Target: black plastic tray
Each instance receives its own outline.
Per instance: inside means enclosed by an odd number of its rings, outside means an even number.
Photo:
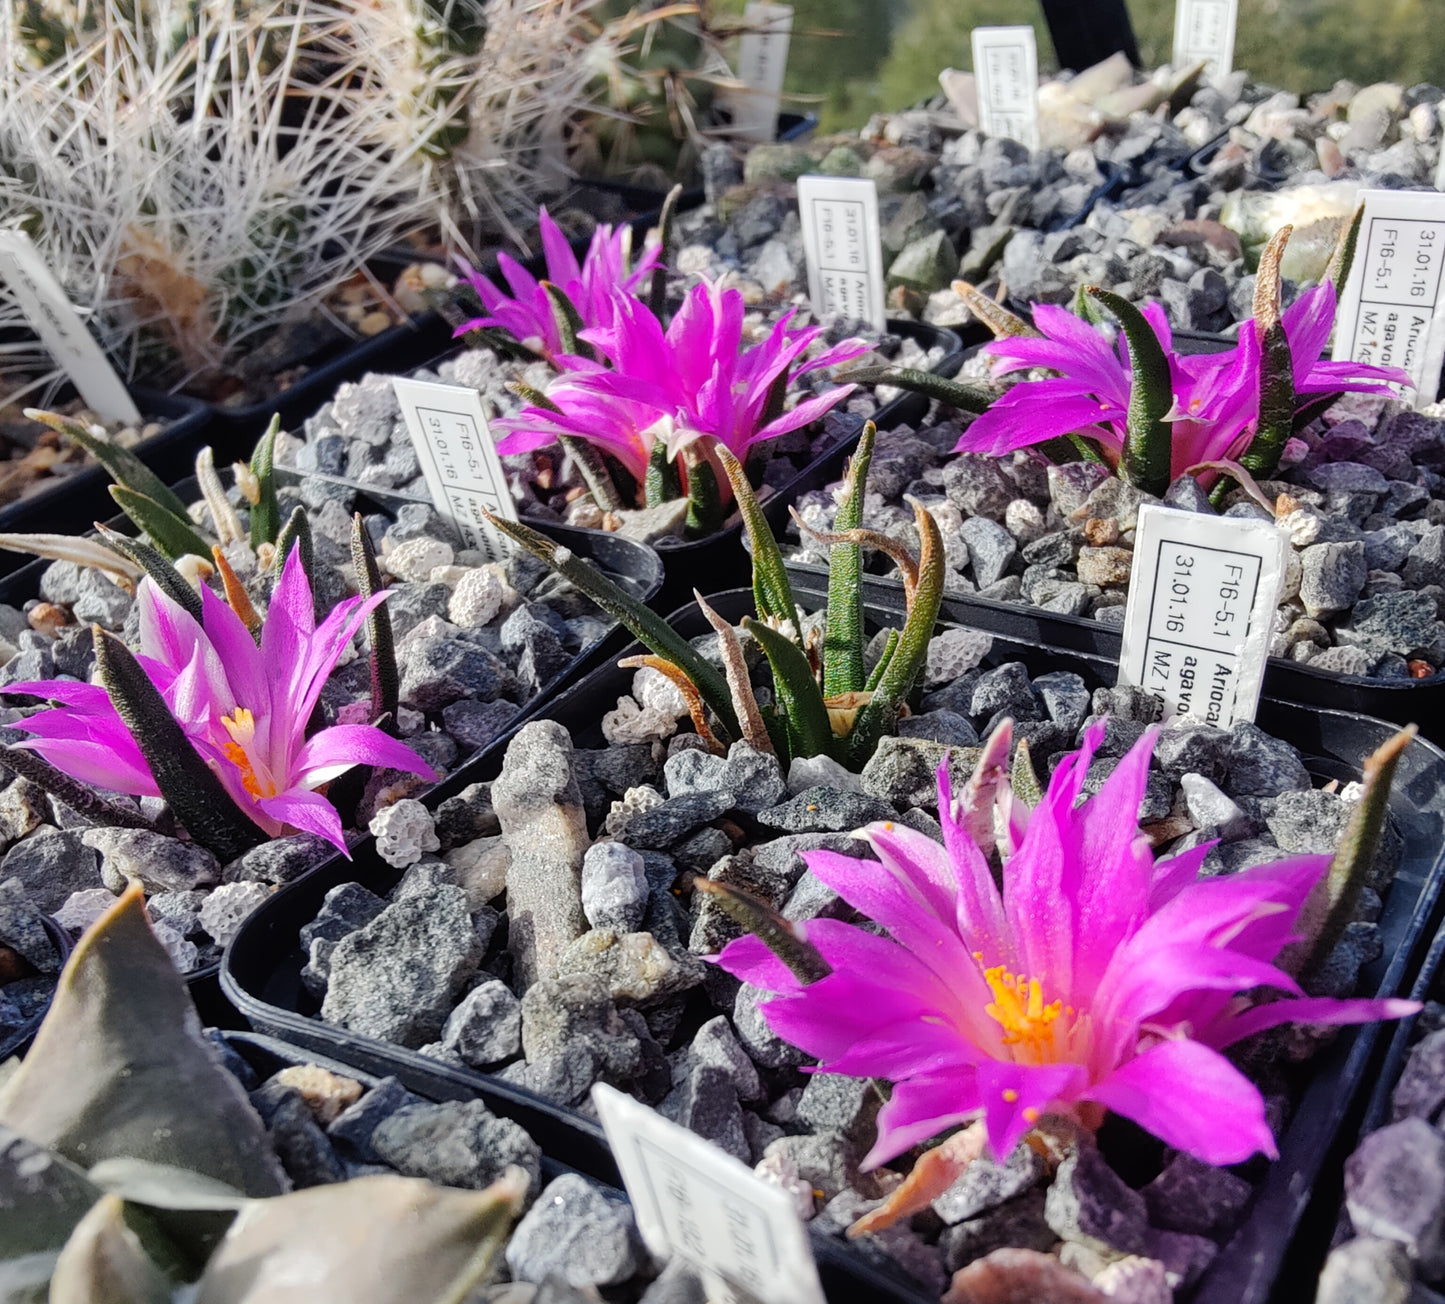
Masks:
[[[0,509],[0,532],[80,534],[90,529],[95,521],[110,518],[116,509],[109,493],[110,477],[100,464],[93,462],[71,473],[52,477],[39,488]],[[160,418],[168,422],[160,432],[137,443],[132,450],[160,477],[167,482],[189,473],[189,465],[212,432],[213,407],[197,399],[140,388],[130,391],[145,418]],[[22,555],[0,551],[0,576],[8,575],[26,565]]]
[[[30,1020],[8,1036],[0,1037],[0,1064],[12,1056],[24,1055],[49,1010],[49,1001],[46,1006]],[[48,916],[42,916],[42,922],[58,954],[62,969],[72,950],[73,944],[67,931]]]
[[[407,1074],[431,1074],[458,1087],[488,1082],[486,1076],[431,1061],[414,1052],[332,1027],[314,1015],[316,1004],[300,984],[299,929],[317,913],[329,888],[353,879],[387,891],[402,874],[381,861],[367,843],[351,864],[333,862],[264,903],[228,947],[222,966],[222,990],[255,1028],[346,1058],[366,1057],[366,1062],[407,1081]],[[1347,1029],[1313,1061],[1313,1075],[1281,1140],[1281,1157],[1255,1191],[1248,1219],[1199,1284],[1193,1297],[1200,1304],[1264,1304],[1329,1149],[1367,1078],[1369,1063],[1384,1039],[1379,1024]],[[1384,955],[1362,970],[1361,991],[1382,996],[1398,995],[1406,983],[1438,902],[1445,865],[1445,752],[1419,739],[1403,753],[1392,800],[1392,814],[1405,843],[1400,871],[1387,895],[1381,925]],[[1260,727],[1289,740],[1303,752],[1317,778],[1358,778],[1361,761],[1395,731],[1387,723],[1340,711],[1319,711],[1268,699],[1260,702]],[[560,721],[582,747],[599,743],[601,712],[630,684],[630,674],[603,666],[535,716]],[[1022,660],[1033,675],[1060,668],[1078,672],[1092,687],[1113,684],[1113,667],[1105,660],[1040,645],[996,639],[992,660]],[[470,783],[496,777],[508,740],[504,738],[448,779],[434,795],[449,795]],[[731,621],[751,610],[751,592],[736,590],[709,599]],[[689,638],[710,629],[694,605],[673,614],[672,623]],[[923,1304],[922,1294],[895,1282],[879,1298],[899,1304]],[[805,605],[822,605],[823,591],[800,581],[794,591]],[[893,603],[868,603],[869,617],[898,622]]]

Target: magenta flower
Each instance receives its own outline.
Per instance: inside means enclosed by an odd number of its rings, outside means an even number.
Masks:
[[[1128,346],[1122,332],[1115,341],[1060,306],[1034,305],[1034,322],[1044,337],[1013,337],[984,346],[999,375],[1040,367],[1059,372],[1058,377],[1023,381],[1006,392],[966,428],[954,450],[999,455],[1074,433],[1093,440],[1115,464],[1125,439],[1132,378]],[[1173,351],[1171,329],[1159,304],[1142,307],[1169,360],[1174,401],[1168,419],[1172,425],[1171,475],[1177,477],[1203,462],[1237,458],[1248,448],[1257,427],[1261,364],[1260,343],[1254,322],[1245,323],[1236,348],[1217,354],[1179,355]],[[1346,391],[1388,393],[1390,384],[1409,383],[1406,374],[1394,368],[1319,360],[1334,320],[1334,287],[1327,282],[1300,295],[1281,318],[1291,347],[1297,395],[1308,396]]]
[[[805,355],[822,334],[822,327],[790,329],[791,310],[780,318],[763,341],[744,348],[743,324],[746,308],[741,291],[704,281],[691,289],[666,331],[645,304],[613,288],[608,323],[581,332],[581,338],[596,348],[609,365],[572,370],[549,389],[547,397],[563,409],[563,418],[535,407],[495,424],[508,435],[497,444],[501,453],[521,453],[554,441],[560,432],[588,437],[610,452],[626,447],[625,465],[645,465],[655,437],[666,438],[670,456],[702,436],[714,439],[745,461],[752,446],[810,424],[846,398],[855,387],[845,384],[805,400],[767,421],[769,395],[780,378],[789,386],[800,375],[862,356],[871,346],[850,338],[805,360]]]
[[[372,725],[337,725],[306,737],[306,726],[335,664],[366,616],[387,594],[343,600],[317,627],[311,589],[297,550],[292,551],[272,594],[259,647],[237,614],[203,586],[201,624],[146,578],[139,585],[140,662],[195,747],[246,816],[273,837],[291,828],[318,834],[347,851],[336,808],[315,789],[357,764],[378,765],[434,778],[433,769],[409,747]],[[60,702],[14,724],[32,737],[16,745],[32,749],[70,776],[103,789],[140,796],[161,795],[140,749],[101,685],[68,680],[46,680],[11,684],[5,690]]]
[[[866,1167],[875,1167],[951,1127],[982,1115],[994,1155],[1006,1156],[1043,1112],[1068,1111],[1087,1119],[1109,1109],[1132,1119],[1169,1144],[1214,1165],[1240,1162],[1257,1152],[1277,1154],[1260,1090],[1219,1052],[1236,1041],[1283,1022],[1346,1023],[1403,1016],[1419,1008],[1409,1001],[1304,998],[1295,981],[1273,964],[1307,896],[1328,866],[1329,856],[1297,856],[1225,877],[1198,879],[1207,845],[1156,864],[1136,821],[1155,739],[1147,734],[1120,763],[1096,796],[1076,805],[1103,727],[1099,724],[1058,768],[1003,872],[1002,894],[953,803],[946,765],[937,774],[945,846],[900,824],[878,822],[861,831],[881,864],[824,851],[804,853],[810,871],[858,911],[887,930],[887,937],[830,919],[808,921],[805,935],[833,969],[827,977],[805,986],[752,935],[731,943],[718,958],[727,971],[778,996],[761,1007],[772,1030],[819,1060],[818,1070],[893,1082]],[[1266,1004],[1248,994],[1263,987],[1286,995]]]
[[[661,248],[647,244],[635,268],[629,269],[632,231],[628,226],[596,228],[581,266],[564,234],[543,206],[540,211],[539,224],[547,270],[547,280],[562,290],[588,326],[605,325],[612,310],[610,292],[615,288],[631,296],[659,264]],[[462,261],[463,272],[482,302],[486,315],[469,320],[456,329],[454,337],[485,327],[501,327],[526,347],[561,366],[564,355],[551,304],[537,279],[508,254],[498,254],[498,265],[513,295],[509,298],[495,283]]]

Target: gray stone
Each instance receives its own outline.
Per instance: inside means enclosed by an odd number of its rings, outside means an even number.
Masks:
[[[224,876],[226,882],[255,881],[279,885],[292,881],[328,857],[335,854],[335,847],[327,840],[311,833],[298,833],[270,839],[244,853],[225,867]]]
[[[299,938],[302,948],[309,951],[313,940],[317,938],[326,938],[334,942],[370,922],[387,907],[385,901],[358,883],[342,883],[331,889],[325,895],[321,909],[313,921],[299,929]]]
[[[1230,735],[1225,731],[1212,726],[1187,723],[1164,729],[1159,735],[1154,752],[1154,762],[1164,774],[1178,782],[1185,773],[1195,773],[1217,784],[1222,778]]]
[[[987,720],[1001,713],[1021,714],[1032,719],[1037,709],[1032,687],[1025,667],[1019,662],[1008,662],[985,673],[976,683],[969,711],[970,716]]]
[[[884,737],[863,770],[861,776],[864,791],[890,802],[899,810],[915,807],[937,810],[937,770],[946,755],[949,761],[949,772],[955,791],[960,791],[970,776],[980,754],[979,748],[947,748],[940,744],[920,739]]]
[[[71,604],[73,617],[83,625],[98,624],[107,630],[120,630],[133,604],[133,598],[95,569],[87,567],[81,571],[75,586],[75,596]]]
[[[919,738],[951,746],[978,746],[980,742],[978,734],[967,717],[953,711],[943,709],[904,717],[898,721],[898,736],[908,738]]]
[[[1411,550],[1401,573],[1403,581],[1408,588],[1417,588],[1445,583],[1445,525],[1436,524],[1429,527]]]
[[[1073,672],[1055,671],[1038,677],[1032,681],[1032,688],[1042,701],[1051,719],[1072,734],[1076,733],[1090,713],[1090,694],[1082,678]]]
[[[27,895],[43,913],[52,913],[60,909],[72,893],[100,886],[99,855],[94,849],[84,844],[80,834],[42,826],[9,849],[0,865],[0,880],[17,879]]]
[[[385,1077],[339,1114],[326,1129],[334,1144],[349,1148],[361,1162],[374,1163],[381,1161],[370,1143],[378,1126],[404,1106],[417,1101],[396,1077]]]
[[[803,1063],[805,1057],[799,1049],[776,1035],[766,1023],[760,1008],[773,994],[745,983],[738,988],[733,1011],[733,1024],[739,1040],[756,1063],[765,1068],[777,1069],[795,1067]]]
[[[505,1252],[507,1265],[515,1281],[541,1282],[555,1272],[575,1287],[618,1285],[634,1275],[640,1262],[638,1239],[630,1208],[622,1199],[609,1197],[581,1175],[568,1173],[551,1182],[514,1230]]]
[[[1010,502],[1018,496],[1016,488],[995,458],[983,454],[958,453],[944,468],[944,489],[949,501],[968,517],[980,516],[1001,522]]]
[[[1392,1098],[1392,1119],[1397,1122],[1407,1117],[1418,1117],[1434,1124],[1445,1105],[1445,1029],[1439,1029],[1428,1034],[1412,1048]]]
[[[683,1083],[664,1101],[663,1112],[679,1125],[712,1142],[725,1152],[747,1164],[751,1159],[751,1150],[746,1134],[734,1080],[726,1068],[704,1064],[693,1064]]]
[[[1267,804],[1263,820],[1280,848],[1291,853],[1333,854],[1348,823],[1354,807],[1337,794],[1315,789],[1305,789],[1282,793]]]
[[[1061,1239],[1076,1242],[1104,1254],[1139,1252],[1148,1230],[1145,1198],[1122,1182],[1095,1148],[1085,1147],[1068,1156],[1060,1165],[1046,1197],[1045,1214],[1048,1224]]]
[[[1401,1243],[1428,1281],[1438,1278],[1445,1269],[1445,1139],[1422,1118],[1409,1117],[1380,1129],[1366,1137],[1345,1164],[1345,1205],[1355,1229],[1364,1234]]]
[[[933,1209],[946,1224],[952,1225],[969,1220],[1016,1199],[1038,1184],[1046,1174],[1043,1158],[1027,1144],[1019,1144],[1002,1165],[987,1157],[975,1160],[946,1191],[932,1202]]]
[[[344,1180],[345,1171],[326,1134],[317,1123],[303,1096],[295,1089],[272,1081],[250,1096],[266,1124],[272,1145],[293,1185],[299,1189],[332,1184]]]
[[[324,999],[329,980],[331,956],[337,944],[334,940],[318,938],[312,942],[307,950],[307,961],[301,968],[299,976],[305,990],[319,1001]]]
[[[819,1072],[808,1075],[806,1085],[797,1105],[797,1119],[815,1133],[833,1132],[840,1134],[865,1152],[871,1145],[876,1131],[876,1120],[881,1101],[871,1082],[865,1079],[836,1074]]]
[[[1412,1276],[1410,1260],[1404,1248],[1396,1241],[1367,1236],[1346,1241],[1331,1251],[1320,1275],[1315,1304],[1415,1304],[1416,1298],[1412,1293]]]
[[[491,797],[511,859],[507,874],[509,925],[508,944],[515,968],[515,983],[521,990],[554,971],[563,949],[586,929],[581,896],[581,869],[589,841],[585,815],[574,769],[571,738],[566,729],[554,721],[535,721],[521,728],[508,746],[500,775],[492,786]]]
[[[994,520],[981,516],[969,516],[962,523],[958,533],[968,546],[974,579],[981,590],[1000,580],[1007,572],[1017,552],[1017,542],[1005,527]]]
[[[633,932],[641,926],[647,908],[649,888],[642,855],[632,848],[616,841],[601,841],[589,847],[584,857],[581,876],[581,900],[586,920],[593,928],[608,928],[620,932]]]
[[[896,814],[891,804],[875,796],[820,786],[811,788],[781,804],[759,812],[757,818],[764,827],[775,828],[790,833],[849,832],[874,822],[891,819]]]
[[[1310,776],[1295,750],[1286,742],[1271,737],[1252,723],[1242,721],[1233,725],[1226,753],[1226,770],[1222,786],[1229,795],[1253,797],[1274,796],[1287,791],[1311,787]]]
[[[423,712],[438,712],[462,698],[489,701],[502,696],[516,696],[519,690],[515,675],[490,653],[468,639],[427,635],[409,640],[401,657],[400,702],[404,705]]]
[[[890,288],[901,285],[925,294],[946,288],[958,273],[958,254],[948,236],[942,230],[936,230],[910,242],[889,265],[887,279]]]
[[[1009,1248],[1047,1252],[1059,1239],[1045,1219],[1045,1191],[1034,1187],[1018,1198],[945,1229],[938,1242],[946,1271],[953,1272],[999,1249]]]
[[[650,1283],[638,1304],[707,1304],[706,1291],[701,1280],[690,1266],[679,1258],[671,1259],[656,1280]]]
[[[520,713],[520,708],[512,702],[505,700],[482,702],[467,699],[453,702],[442,710],[442,727],[466,749],[475,750],[489,746],[504,734]]]
[[[528,1174],[530,1194],[540,1187],[541,1149],[515,1121],[494,1116],[480,1100],[409,1104],[403,1107],[375,1127],[370,1144],[380,1160],[403,1175],[427,1179],[442,1186],[480,1190],[499,1178],[507,1168],[516,1165]]]
[[[828,1202],[849,1189],[860,1195],[872,1195],[871,1182],[858,1171],[858,1153],[855,1146],[839,1133],[824,1132],[811,1134],[783,1136],[767,1146],[761,1167],[787,1170],[789,1164],[801,1178]]]
[[[60,968],[59,955],[42,921],[41,913],[17,878],[0,880],[0,945],[9,948],[42,974],[55,974]]]
[[[1225,1169],[1213,1166],[1182,1152],[1174,1155],[1159,1175],[1142,1189],[1151,1225],[1161,1229],[1217,1238],[1229,1232],[1237,1222],[1253,1191],[1251,1184]]]
[[[414,1048],[436,1039],[459,995],[476,970],[484,952],[469,912],[465,894],[460,888],[445,885],[390,905],[369,923],[340,940],[331,954],[323,1017],[355,1032]]]
[[[732,793],[724,791],[701,791],[670,799],[641,813],[630,820],[619,835],[626,843],[639,849],[654,850],[670,847],[701,826],[726,813],[733,805]]]
[[[1337,628],[1339,641],[1376,653],[1393,652],[1407,657],[1435,642],[1440,629],[1435,599],[1429,593],[1401,591],[1366,597],[1355,604],[1348,623]]]
[[[601,1070],[614,1079],[627,1079],[639,1068],[641,1052],[637,1037],[620,1017],[603,981],[592,973],[576,973],[541,979],[528,990],[522,1000],[522,1047],[529,1063],[543,1063],[560,1059],[568,1048],[583,1054],[593,1067],[591,1073]]]
[[[595,976],[603,983],[612,999],[624,1006],[648,1007],[697,985],[703,980],[704,971],[701,962],[681,948],[670,950],[648,932],[617,933],[608,928],[595,928],[574,941],[558,959],[557,975],[584,974]]]
[[[689,1059],[698,1064],[709,1065],[726,1071],[730,1077],[739,1100],[754,1104],[767,1098],[754,1064],[738,1040],[728,1019],[721,1014],[701,1025],[688,1049]]]
[[[726,764],[726,785],[733,795],[734,809],[753,814],[782,800],[788,790],[778,759],[774,754],[761,752],[746,740],[738,740],[729,749]]]
[[[1316,543],[1304,549],[1301,555],[1303,569],[1299,596],[1308,614],[1316,619],[1349,609],[1358,599],[1368,577],[1364,546],[1361,541],[1335,543]]]
[[[471,1067],[484,1068],[513,1059],[521,1053],[521,1003],[504,983],[497,979],[487,979],[468,992],[447,1018],[441,1037],[443,1045]]]
[[[691,747],[670,755],[664,764],[663,773],[667,795],[672,798],[698,793],[708,793],[728,791],[726,758],[699,748]]]
[[[1210,781],[1201,775],[1186,772],[1180,780],[1188,814],[1196,829],[1214,829],[1225,841],[1251,835],[1255,830],[1254,824],[1237,804]]]

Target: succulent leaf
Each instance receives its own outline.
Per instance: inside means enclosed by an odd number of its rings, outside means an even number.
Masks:
[[[628,669],[650,668],[656,670],[676,686],[683,697],[696,733],[712,752],[725,755],[728,740],[718,740],[707,717],[706,708],[695,686],[681,669],[661,657],[649,654],[630,656],[618,661],[619,668]]]
[[[808,984],[821,980],[834,971],[814,945],[807,941],[800,926],[789,921],[767,903],[737,887],[698,876],[693,879],[694,889],[714,898],[725,913],[742,927],[757,936],[778,958],[801,983]]]
[[[224,864],[265,839],[264,833],[237,808],[222,783],[197,752],[170,711],[160,693],[133,654],[122,641],[98,628],[94,629],[97,676],[142,753],[163,796],[193,839],[213,851]]]
[[[43,533],[0,533],[0,549],[52,560],[70,561],[77,565],[95,567],[114,579],[128,583],[139,580],[145,569],[127,559],[108,554],[107,549],[88,538],[67,535]]]
[[[671,236],[672,223],[677,204],[683,193],[683,186],[679,183],[673,186],[666,196],[660,211],[657,229],[661,260],[665,260]],[[662,320],[666,304],[666,291],[667,269],[664,261],[660,261],[653,270],[649,281],[648,306],[653,315]]]
[[[707,705],[732,738],[740,734],[726,681],[719,672],[659,616],[592,566],[544,535],[523,524],[486,513],[491,524],[562,575],[653,652],[681,669],[696,687]]]
[[[0,1087],[0,1123],[76,1162],[94,1165],[120,1155],[188,1169],[252,1196],[277,1195],[285,1183],[264,1126],[237,1080],[221,1066],[203,1039],[198,1020],[175,964],[148,927],[143,889],[133,884],[82,937],[63,970],[51,1008],[28,1055]]]
[[[1349,222],[1342,227],[1340,235],[1326,270],[1325,279],[1333,284],[1338,296],[1343,296],[1353,264],[1364,214],[1364,205],[1360,204],[1356,209]]]
[[[109,491],[113,499],[122,510],[152,541],[157,549],[173,561],[187,554],[209,557],[210,545],[195,529],[187,517],[175,514],[154,498],[114,483]]]
[[[776,706],[786,725],[789,759],[829,754],[833,752],[833,733],[825,704],[808,658],[796,642],[773,629],[764,622],[745,617],[741,626],[761,644],[772,670]]]
[[[80,1166],[45,1149],[7,1126],[0,1124],[0,1206],[6,1213],[0,1224],[0,1285],[14,1286],[15,1259],[59,1253],[73,1230],[102,1193]],[[37,1264],[43,1285],[49,1264]]]
[[[1256,433],[1249,446],[1239,457],[1240,464],[1254,476],[1268,476],[1276,470],[1285,446],[1294,431],[1297,405],[1291,349],[1282,321],[1280,263],[1293,227],[1285,225],[1270,239],[1260,259],[1253,304],[1255,326],[1259,333],[1261,353],[1259,415]]]
[[[828,590],[823,651],[823,694],[825,698],[862,690],[865,684],[861,549],[855,542],[838,542],[830,549]],[[876,425],[869,420],[864,426],[858,447],[851,460],[835,519],[835,529],[840,535],[861,528],[867,478],[876,436]]]
[[[687,469],[688,485],[688,504],[685,522],[685,535],[689,538],[703,538],[715,532],[721,525],[724,518],[722,499],[713,465],[698,444],[694,443],[681,453]]]
[[[167,1279],[147,1255],[138,1236],[126,1223],[124,1201],[113,1194],[102,1197],[80,1222],[57,1259],[50,1285],[49,1304],[171,1304],[173,1290]]]
[[[953,281],[951,288],[963,300],[969,311],[989,328],[996,338],[1023,337],[1034,337],[1042,334],[1029,323],[980,291],[972,284],[963,280]]]
[[[922,369],[910,368],[875,367],[850,370],[842,374],[841,379],[864,385],[886,385],[919,393],[958,410],[978,414],[985,412],[998,396],[997,392],[944,377]]]
[[[274,453],[275,443],[280,431],[280,415],[275,414],[253,451],[250,468],[259,489],[259,497],[250,512],[250,541],[253,549],[259,549],[261,543],[275,543],[281,525],[274,471]]]
[[[202,619],[202,603],[198,593],[160,552],[141,541],[120,534],[97,522],[95,527],[104,545],[151,578],[164,594],[179,605],[198,622]]]
[[[895,654],[901,637],[901,631],[891,627],[886,633],[884,647],[877,663],[864,685],[864,691],[871,693],[875,691],[892,658]]]
[[[1139,490],[1162,497],[1170,484],[1172,435],[1169,423],[1164,420],[1173,405],[1172,381],[1168,359],[1154,331],[1137,307],[1122,297],[1096,286],[1089,286],[1086,292],[1107,308],[1119,322],[1127,341],[1133,375],[1125,441],[1120,462],[1121,476]]]
[[[82,423],[58,414],[35,409],[25,409],[24,415],[48,426],[79,445],[99,461],[118,486],[151,499],[173,514],[184,519],[187,513],[187,505],[132,451],[104,436],[94,433]]]
[[[549,281],[541,281],[541,286],[551,306],[554,319],[562,345],[562,353],[591,359],[595,359],[595,353],[590,345],[579,339],[579,332],[586,327],[580,313],[562,288]]]
[[[707,603],[700,592],[694,589],[694,596],[701,611],[717,633],[720,656],[743,738],[760,752],[773,754],[774,748],[753,690],[741,644],[733,627]]]
[[[741,463],[728,449],[718,444],[716,451],[734,491],[750,545],[753,563],[753,584],[756,613],[759,619],[790,623],[795,632],[801,629],[800,619],[783,558],[775,537]]]
[[[219,545],[211,550],[217,570],[221,576],[227,603],[253,636],[259,640],[262,628],[262,619],[256,611],[248,593]]]
[[[666,441],[659,438],[654,440],[650,453],[644,481],[644,502],[646,507],[654,507],[666,502],[675,500],[683,493],[678,463],[669,457]]]
[[[136,810],[108,801],[91,788],[57,769],[31,749],[8,745],[0,753],[0,765],[35,784],[77,813],[99,826],[151,829],[153,824]]]
[[[366,625],[369,653],[372,720],[377,721],[384,717],[394,722],[399,704],[399,673],[396,660],[394,632],[385,603],[381,603],[367,616]],[[359,593],[364,599],[382,591],[383,586],[372,542],[358,511],[353,517],[351,552]]]
[[[513,1168],[482,1192],[439,1187],[418,1179],[387,1175],[361,1178],[337,1185],[317,1187],[253,1204],[235,1221],[201,1276],[194,1304],[460,1304],[488,1279],[526,1194],[526,1178]]]
[[[195,463],[195,472],[199,488],[211,516],[219,542],[223,546],[243,538],[240,521],[226,494],[215,467],[213,449],[208,445],[199,450]]]

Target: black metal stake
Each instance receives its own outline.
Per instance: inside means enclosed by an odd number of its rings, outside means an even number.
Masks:
[[[1078,72],[1122,51],[1136,67],[1140,65],[1140,54],[1125,0],[1040,0],[1060,67]]]

